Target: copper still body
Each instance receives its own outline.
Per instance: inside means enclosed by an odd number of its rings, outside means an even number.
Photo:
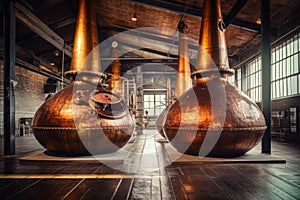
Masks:
[[[241,156],[254,147],[261,139],[266,128],[264,116],[256,104],[247,96],[226,80],[227,76],[234,73],[229,67],[225,37],[224,31],[225,27],[222,20],[220,0],[204,0],[204,12],[202,20],[199,43],[202,50],[199,48],[197,65],[200,70],[193,73],[192,76],[195,81],[194,86],[176,100],[169,108],[163,128],[166,136],[172,145],[180,152],[192,155],[215,157],[232,157]]]
[[[101,66],[99,52],[90,56],[89,63],[85,61],[88,55],[98,44],[98,39],[93,0],[80,0],[79,5],[79,13],[76,28],[71,70],[68,74],[72,77],[72,83],[46,101],[37,111],[34,117],[32,128],[35,136],[39,143],[49,151],[56,154],[77,156],[102,154],[115,152],[125,145],[129,140],[134,129],[134,123],[132,118],[127,109],[125,100],[120,96],[104,89],[101,84],[106,76],[100,73]]]
[[[187,29],[188,28],[186,24],[182,21],[180,21],[177,27],[179,31],[179,42],[178,55],[177,72],[176,81],[175,94],[175,98],[177,98],[183,94],[185,92],[192,87],[192,81],[190,76],[191,74],[189,58],[188,49],[188,44]],[[168,112],[169,108],[169,104],[167,106],[157,118],[156,121],[156,127],[158,131],[161,136],[165,137],[165,135],[163,129],[163,125],[165,117]]]

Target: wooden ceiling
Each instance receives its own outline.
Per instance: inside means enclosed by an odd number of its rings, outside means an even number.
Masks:
[[[142,31],[126,41],[120,41],[123,52],[132,51],[126,56],[150,58],[172,58],[172,52],[166,50],[166,46],[174,42],[177,37],[176,27],[179,21],[183,19],[188,27],[188,35],[197,44],[199,36],[202,11],[203,0],[154,0],[150,1],[144,0],[95,0],[95,6],[99,37],[101,42],[114,35],[132,29],[147,27],[158,27],[149,29],[145,32]],[[256,23],[260,16],[260,0],[248,0],[231,23],[226,30],[226,35],[229,58],[232,66],[239,62],[241,55],[245,54],[249,48],[260,44],[260,26]],[[20,0],[19,3],[23,4],[35,15],[63,39],[68,45],[72,47],[74,35],[78,4],[77,0]],[[61,63],[61,55],[60,51],[36,34],[22,23],[17,23],[16,32],[16,42],[19,48],[33,53],[35,58],[43,62],[47,65],[51,62],[55,63],[54,69],[60,67]],[[285,32],[299,26],[300,0],[271,0],[271,21],[272,39],[274,40],[279,37]],[[239,0],[222,0],[222,13],[225,19],[229,16],[232,11],[234,6]],[[147,38],[149,43],[156,43],[150,47],[141,45],[137,41],[142,38]],[[67,55],[65,59],[67,69],[70,62],[70,58]],[[135,14],[138,20],[134,23],[130,18]],[[2,19],[1,21],[1,35],[3,31]],[[104,57],[109,57],[108,53],[107,55],[100,55]]]

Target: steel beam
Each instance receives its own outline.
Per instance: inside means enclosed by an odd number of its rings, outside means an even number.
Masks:
[[[166,58],[177,58],[178,56],[179,55],[169,54],[165,52],[160,51],[148,48],[144,48],[140,46],[137,46],[127,42],[122,42],[124,43],[120,43],[120,45],[123,45],[133,49],[134,50],[139,50],[153,54],[155,54],[159,56],[162,56]]]
[[[75,17],[68,17],[70,18],[66,18],[53,23],[48,24],[49,28],[54,31],[58,29],[63,28],[63,27],[68,26],[75,23],[76,21]],[[17,37],[17,42],[19,43],[25,41],[31,40],[38,37],[40,35],[38,35],[34,33],[30,33],[22,36]]]
[[[236,16],[245,5],[248,1],[249,0],[238,0],[232,8],[224,19],[224,24],[225,22],[226,27],[230,25],[233,21]]]
[[[25,7],[18,3],[14,3],[14,8],[16,13],[16,17],[21,21],[30,29],[54,46],[58,49],[63,49],[64,45],[65,45],[64,40],[45,24],[29,10]],[[72,49],[69,45],[65,50],[65,54],[69,56],[70,57],[72,57]]]
[[[4,16],[4,79],[4,100],[3,107],[4,113],[3,111],[4,117],[3,115],[4,123],[4,155],[8,156],[11,155],[15,155],[15,96],[14,92],[15,80],[15,44],[16,24],[15,13],[13,7],[13,3],[9,0],[3,0]]]
[[[26,69],[33,72],[47,77],[58,81],[61,81],[61,76],[58,74],[53,73],[38,67],[34,65],[20,59],[16,58],[15,61],[15,65],[22,68]],[[64,79],[64,83],[66,84],[70,84],[70,81],[66,79]],[[0,54],[0,58],[1,60],[5,58]]]
[[[136,3],[141,4],[148,6],[156,7],[158,8],[167,10],[178,13],[190,15],[195,17],[199,17],[202,18],[203,14],[203,13],[202,9],[189,8],[185,10],[184,6],[181,6],[177,4],[173,4],[161,1],[153,0],[152,1],[146,0],[128,0],[128,1]],[[261,28],[260,29],[260,25],[253,23],[248,22],[241,20],[233,20],[231,24],[231,25],[245,29],[251,31],[256,32],[260,32]],[[226,17],[227,16],[223,17],[226,18]]]
[[[270,17],[270,0],[261,0],[261,11],[262,29],[261,31],[262,35],[262,39],[261,37],[262,43],[262,110],[265,117],[267,129],[266,130],[262,140],[262,153],[266,153],[270,154],[271,152],[271,44],[270,40],[271,40]]]
[[[143,30],[139,30],[129,29],[121,27],[110,26],[107,26],[103,27],[99,27],[98,32],[105,30],[111,31],[119,33],[123,32],[123,34],[114,36],[116,40],[131,47],[137,47],[137,49],[152,49],[154,54],[154,52],[160,53],[158,52],[165,53],[161,50],[165,49],[169,50],[165,52],[167,52],[171,55],[178,55],[178,41],[174,41],[174,38],[167,37],[163,37],[157,34],[147,32],[147,29]],[[189,44],[189,49],[190,53],[192,53],[194,57],[198,54],[198,43],[197,45]],[[158,45],[153,45],[156,44]]]

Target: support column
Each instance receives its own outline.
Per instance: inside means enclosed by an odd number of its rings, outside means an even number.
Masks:
[[[270,24],[270,0],[261,0],[261,17],[262,25],[261,29],[262,35],[261,41],[262,39],[262,110],[265,117],[267,127],[266,131],[262,140],[262,153],[266,153],[271,154],[271,54],[270,37],[271,33]]]
[[[16,82],[14,81],[15,77],[15,22],[16,24],[15,16],[15,12],[12,6],[13,3],[9,0],[4,0],[3,4],[4,10],[4,105],[4,113],[3,111],[4,117],[4,155],[15,155],[15,102],[14,87]]]
[[[241,67],[241,89],[246,95],[247,93],[247,89],[248,85],[247,87],[246,72],[246,67],[244,63]]]

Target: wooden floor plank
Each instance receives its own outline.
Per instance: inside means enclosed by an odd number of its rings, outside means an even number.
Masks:
[[[28,180],[22,180],[18,181],[10,186],[11,187],[6,187],[1,190],[0,191],[0,197],[4,199],[12,198],[13,197],[21,193],[27,189],[32,187],[36,184],[41,181],[40,179],[36,180],[36,179],[31,180],[27,179]]]
[[[111,199],[120,181],[120,179],[108,179],[104,180],[96,180],[98,181],[90,180],[86,180],[81,184],[88,188],[87,192],[83,195],[82,196],[78,195],[74,196],[74,195],[69,196],[72,197],[74,199],[73,197],[77,198],[80,197],[79,199]]]
[[[10,199],[38,199],[42,194],[44,200],[45,199],[50,199],[54,196],[57,196],[57,192],[58,194],[61,190],[66,189],[65,186],[73,182],[77,182],[73,180],[54,180],[44,179],[42,180],[23,191],[18,193]]]
[[[117,200],[122,199],[127,199],[127,196],[130,196],[129,192],[131,192],[131,190],[130,190],[133,180],[134,179],[122,179],[120,184],[115,193],[113,197],[113,199]]]
[[[43,149],[32,137],[16,137],[17,157],[0,157],[0,174],[13,174],[16,178],[0,179],[0,199],[47,199],[46,195],[49,199],[112,199],[156,199],[251,199],[255,200],[266,199],[274,200],[279,199],[300,199],[300,146],[292,144],[273,141],[272,150],[274,154],[281,156],[287,160],[287,164],[195,164],[191,165],[187,164],[182,165],[170,164],[164,150],[164,143],[155,143],[154,131],[147,130],[142,134],[137,136],[128,148],[132,152],[123,163],[126,168],[137,173],[128,173],[114,169],[101,163],[77,162],[37,162],[19,161],[18,158]],[[52,174],[57,175],[63,174],[70,178],[60,179],[52,179]],[[152,151],[152,146],[156,156],[145,157],[143,153]],[[21,179],[17,178],[18,174],[23,175],[46,175],[44,176],[33,176]],[[157,170],[145,172],[143,168],[148,167],[153,169],[158,166]],[[81,175],[80,179],[69,179],[76,175]],[[0,145],[1,151],[4,146]],[[99,176],[89,176],[94,174]]]

